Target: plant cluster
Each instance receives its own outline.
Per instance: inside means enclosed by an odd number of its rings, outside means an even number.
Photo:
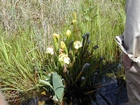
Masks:
[[[58,73],[61,77],[63,81],[64,87],[60,87],[63,88],[64,88],[64,94],[63,99],[68,103],[75,102],[76,100],[78,104],[83,103],[83,102],[84,101],[80,102],[82,99],[86,99],[87,96],[95,92],[97,87],[101,85],[98,84],[100,74],[97,68],[104,58],[99,58],[99,59],[94,56],[94,49],[95,51],[98,47],[97,45],[93,46],[94,47],[90,46],[90,35],[91,34],[87,33],[82,36],[79,31],[80,31],[78,27],[78,22],[76,18],[76,13],[74,13],[74,18],[72,21],[71,26],[72,24],[72,29],[66,31],[65,35],[60,35],[55,33],[53,34],[53,38],[54,44],[46,49],[46,59],[44,63],[44,70],[46,70],[46,72],[50,71],[54,71]]]

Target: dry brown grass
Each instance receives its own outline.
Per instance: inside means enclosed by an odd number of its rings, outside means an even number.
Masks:
[[[54,32],[52,31],[58,32],[62,27],[60,26],[62,26],[68,22],[70,18],[73,11],[78,11],[78,9],[80,5],[80,1],[78,0],[1,0],[0,3],[0,27],[6,31],[7,32],[13,32],[17,31],[19,27],[22,28],[26,29],[28,27],[34,29],[38,37],[43,37],[43,39],[47,37],[49,39],[50,39],[50,35]]]

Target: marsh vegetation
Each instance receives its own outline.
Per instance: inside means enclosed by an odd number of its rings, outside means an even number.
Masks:
[[[0,82],[0,86],[6,97],[8,102],[14,105],[18,104],[23,101],[30,98],[35,97],[42,97],[42,93],[50,97],[56,96],[60,103],[62,93],[55,93],[54,89],[55,85],[52,81],[55,72],[58,78],[61,79],[65,78],[69,84],[68,85],[72,86],[76,85],[73,83],[78,83],[78,86],[88,87],[92,83],[87,80],[89,84],[83,82],[84,86],[76,80],[79,73],[85,63],[92,63],[89,65],[95,66],[93,61],[99,61],[101,56],[105,58],[101,63],[96,69],[101,74],[108,73],[106,74],[115,77],[117,73],[119,76],[123,75],[123,69],[117,68],[120,63],[120,51],[115,42],[114,38],[115,36],[123,33],[124,27],[125,18],[124,9],[124,0],[73,0],[34,0],[30,1],[18,0],[2,0],[0,3]],[[81,56],[81,53],[77,53],[77,50],[71,49],[65,50],[65,46],[60,49],[61,46],[56,46],[54,43],[54,33],[60,35],[61,39],[66,45],[66,47],[70,46],[69,42],[79,40],[81,41],[86,40],[85,43],[86,43],[85,47],[89,48],[90,54],[92,49],[95,45],[99,46],[98,50],[94,51],[94,60],[89,58],[89,62],[82,62],[80,58],[75,58]],[[69,53],[70,61],[74,61],[77,59],[76,64],[70,68],[67,65],[63,66],[61,64],[58,64],[59,59],[58,57],[61,51],[67,53]],[[53,59],[46,53],[47,47],[55,48],[55,56]],[[68,70],[75,69],[75,72],[70,72],[71,74],[66,78],[62,73],[57,71],[58,69],[63,71],[67,68]],[[65,34],[67,30],[71,30],[71,37],[67,42]],[[87,33],[88,31],[90,35],[89,41],[85,36],[85,39],[81,37]],[[87,58],[88,52],[84,52]],[[62,84],[60,79],[60,84],[63,88]],[[70,76],[75,77],[73,78],[68,78]],[[85,75],[89,75],[87,71]],[[91,43],[88,46],[88,41]],[[74,52],[69,52],[72,50]]]

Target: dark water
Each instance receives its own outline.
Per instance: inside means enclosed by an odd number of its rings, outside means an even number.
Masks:
[[[96,94],[96,101],[94,101],[93,100],[92,105],[121,105],[126,102],[128,102],[127,91],[125,85],[125,83],[119,83],[121,82],[116,80],[112,80],[108,83],[105,83],[104,86],[103,86],[100,88],[98,90]]]

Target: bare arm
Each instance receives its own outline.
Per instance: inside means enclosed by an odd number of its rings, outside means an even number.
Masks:
[[[0,105],[8,105],[1,91],[0,92]]]

